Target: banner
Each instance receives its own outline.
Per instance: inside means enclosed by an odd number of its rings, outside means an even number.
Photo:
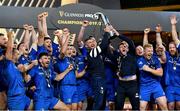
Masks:
[[[149,11],[140,11],[118,10],[107,10],[93,5],[80,3],[81,4],[71,4],[67,5],[57,8],[45,8],[23,7],[9,7],[1,6],[0,9],[0,27],[11,28],[22,28],[24,23],[25,24],[31,24],[37,27],[37,15],[45,11],[48,11],[49,13],[47,20],[48,29],[51,30],[60,29],[64,27],[70,28],[71,31],[75,33],[79,32],[80,27],[83,20],[88,20],[90,21],[90,25],[86,31],[90,34],[94,31],[98,32],[103,30],[102,25],[102,24],[98,19],[98,17],[94,14],[97,12],[103,12],[109,19],[111,23],[117,30],[128,31],[143,31],[145,27],[149,27],[153,30],[157,24],[161,24],[163,28],[164,31],[171,31],[171,26],[169,17],[172,15],[176,15],[178,19],[179,17],[180,19],[180,13],[178,12],[171,12]],[[177,26],[179,30],[180,24],[179,22],[178,22]]]
[[[50,15],[49,18],[50,23],[56,28],[59,29],[65,28],[65,27],[70,29],[72,33],[74,33],[78,34],[79,31],[83,21],[86,20],[90,21],[89,22],[89,25],[86,30],[86,35],[91,35],[100,36],[100,35],[102,28],[101,26],[103,25],[101,21],[99,20],[99,16],[94,13],[98,12],[102,12],[105,11],[101,8],[93,5],[87,4],[71,4],[66,6],[60,7],[58,8],[53,10],[52,13],[48,14]]]

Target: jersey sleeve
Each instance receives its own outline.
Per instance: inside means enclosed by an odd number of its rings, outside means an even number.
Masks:
[[[178,52],[180,52],[180,44],[178,44],[177,47]]]
[[[87,48],[84,46],[79,48],[82,55],[82,56],[86,57],[88,53]]]
[[[139,69],[139,70],[143,70],[142,69],[145,64],[144,60],[141,58],[137,60],[137,65]]]
[[[32,48],[30,52],[29,51],[29,55],[31,59],[32,60],[36,60],[37,58],[37,51],[36,50]]]
[[[155,61],[155,65],[156,69],[161,68],[162,67],[160,62],[158,58],[156,56]]]
[[[28,63],[25,58],[21,55],[19,59],[18,60],[18,64],[24,64],[22,65],[28,64]]]
[[[60,54],[59,45],[53,42],[52,43],[53,52],[52,55],[57,58],[58,58],[59,54]]]
[[[56,73],[57,74],[54,70],[51,70],[51,81],[54,81],[56,77]]]
[[[35,76],[35,69],[33,67],[29,72],[28,74],[32,77],[31,78]]]
[[[60,73],[59,67],[59,63],[58,62],[60,61],[58,61],[53,65],[54,67],[54,71],[58,73]]]

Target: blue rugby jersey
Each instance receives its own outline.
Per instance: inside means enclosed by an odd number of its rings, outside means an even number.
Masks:
[[[159,68],[161,68],[161,66],[160,62],[156,56],[151,56],[153,57],[149,60],[148,60],[143,57],[142,57],[137,60],[137,64],[140,71],[139,70],[140,74],[140,84],[142,85],[146,85],[155,83],[160,82],[160,77],[152,74],[153,73],[147,72],[143,70],[142,69],[144,65],[147,65],[151,68],[155,69],[155,70]]]
[[[34,93],[34,99],[42,98],[46,98],[53,97],[53,88],[54,90],[52,83],[52,82],[55,78],[56,74],[54,72],[51,68],[44,68],[39,65],[34,67],[30,70],[29,75],[30,75],[32,80],[33,80],[36,87],[36,89]]]
[[[178,56],[171,56],[169,52],[166,52],[166,62],[165,66],[166,80],[166,84],[169,85],[180,87],[180,57]],[[180,51],[180,45],[178,45],[177,50]]]
[[[37,51],[36,51],[32,48],[33,49],[29,52],[28,57],[26,57],[23,55],[22,54],[18,60],[18,64],[29,65],[31,62],[32,61],[37,59]]]
[[[8,97],[12,97],[21,95],[25,95],[25,92],[24,81],[20,71],[17,68],[13,62],[9,60],[5,59],[1,61],[0,60],[0,65],[2,69],[0,75],[1,75],[0,77],[4,85],[5,87],[6,85],[7,95]]]
[[[65,57],[62,59],[58,59],[56,63],[54,64],[54,68],[57,73],[59,74],[63,72],[67,69],[70,64],[72,64],[72,58],[70,57]],[[76,85],[77,84],[76,81],[75,69],[73,69],[69,72],[68,73],[61,81],[60,80],[61,85]]]

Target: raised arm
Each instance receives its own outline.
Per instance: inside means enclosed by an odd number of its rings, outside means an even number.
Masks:
[[[42,33],[43,29],[42,24],[43,13],[39,14],[38,13],[37,19],[38,31],[41,31]]]
[[[13,54],[12,56],[13,48],[13,40],[14,36],[13,32],[8,32],[7,35],[8,39],[6,52],[5,55],[6,59],[11,60],[12,60],[12,58]]]
[[[150,32],[150,28],[146,28],[145,30],[144,28],[144,33],[143,42],[143,46],[149,43],[148,40],[148,33]]]
[[[113,36],[113,39],[114,37],[117,37],[123,41],[126,41],[129,44],[129,51],[131,54],[135,54],[135,45],[134,45],[134,42],[130,39],[129,38],[123,35],[119,34],[120,33],[115,30],[114,28],[111,26],[112,29],[111,30],[116,34]],[[112,37],[111,38],[112,38]]]
[[[82,24],[81,29],[80,29],[77,41],[78,41],[78,45],[81,46],[83,45],[83,39],[85,28],[89,25],[89,21],[84,20]]]
[[[119,36],[120,35],[118,31],[113,27],[112,28],[113,33],[114,31],[115,36]]]
[[[129,53],[135,55],[135,46],[133,41],[129,38],[123,35],[119,35],[119,37],[118,35],[119,39],[123,40],[121,41],[126,41],[128,43],[129,47]]]
[[[39,32],[38,40],[38,46],[42,46],[44,43],[44,38],[45,36],[43,32],[42,24],[43,14],[40,14],[37,16],[38,20],[37,18],[38,22],[38,34]]]
[[[62,46],[61,50],[61,54],[65,54],[66,48],[67,50],[69,40],[69,36],[68,36],[65,41],[65,42]]]
[[[43,32],[39,31],[38,40],[38,46],[42,46],[44,43],[44,38],[45,36]]]
[[[29,27],[26,23],[25,25],[23,25],[25,32],[25,34],[23,40],[25,46],[29,49],[30,40]]]
[[[58,42],[61,48],[63,45],[62,40],[63,34],[62,36],[62,32],[59,31],[61,30],[57,30],[53,32],[54,36],[56,36],[58,38]]]
[[[49,37],[48,32],[47,26],[47,22],[48,12],[43,12],[42,25],[43,31],[45,35],[45,37]]]
[[[162,30],[162,28],[159,23],[156,27],[156,45],[161,46],[159,45],[163,45],[162,44],[161,34],[160,34]]]
[[[36,33],[34,28],[31,24],[29,27],[30,32],[31,30],[32,36],[32,43],[31,48],[32,48],[37,51],[37,44],[38,42]]]
[[[102,41],[100,45],[101,49],[105,51],[105,49],[106,51],[108,47],[110,42],[109,41],[110,36],[109,32],[112,31],[112,26],[108,25],[107,24],[104,30],[105,33],[104,33]]]
[[[177,20],[175,15],[171,16],[170,18],[172,29],[172,38],[176,45],[180,44],[180,39],[179,41],[178,36],[176,28]]]
[[[156,27],[156,52],[158,56],[161,63],[165,63],[166,61],[165,47],[163,46],[162,41],[161,34],[162,28],[159,23]]]

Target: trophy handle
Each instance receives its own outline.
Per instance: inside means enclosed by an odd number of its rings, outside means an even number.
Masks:
[[[75,40],[76,35],[74,34],[70,34],[69,41],[68,40],[68,45],[73,45]]]
[[[100,18],[99,19],[101,18],[105,26],[106,25],[110,25],[110,22],[108,18],[107,19],[107,15],[106,17],[102,12],[96,12],[95,15],[96,15]],[[115,34],[111,31],[109,32],[111,37],[112,36]]]

